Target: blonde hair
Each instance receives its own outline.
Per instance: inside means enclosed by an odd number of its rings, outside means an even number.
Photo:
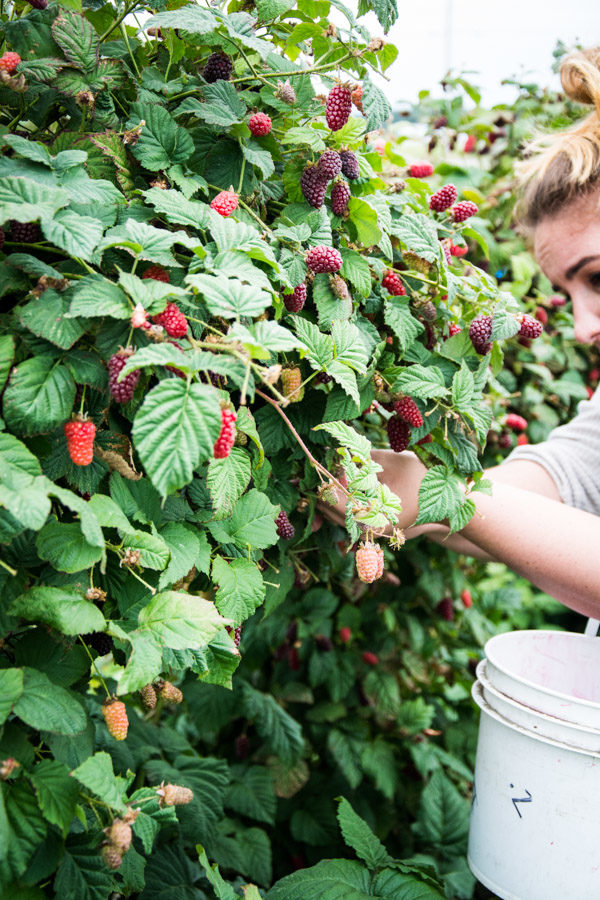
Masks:
[[[560,76],[565,94],[574,101],[594,106],[594,111],[566,131],[537,137],[525,147],[525,159],[517,165],[517,177],[523,194],[517,208],[517,218],[522,230],[530,231],[545,217],[553,215],[576,199],[589,193],[600,185],[600,47],[569,54],[561,63]]]

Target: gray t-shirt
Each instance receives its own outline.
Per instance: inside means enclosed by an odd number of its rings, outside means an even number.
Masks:
[[[555,481],[562,501],[568,505],[600,515],[600,390],[596,390],[590,400],[579,402],[576,416],[568,423],[554,429],[546,441],[535,445],[518,446],[504,461],[529,460],[542,465]]]

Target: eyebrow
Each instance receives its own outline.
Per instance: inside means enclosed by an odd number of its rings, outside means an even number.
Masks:
[[[599,258],[598,254],[593,256],[587,256],[580,259],[579,261],[569,268],[565,274],[565,281],[571,281],[580,270],[582,268],[590,262]]]

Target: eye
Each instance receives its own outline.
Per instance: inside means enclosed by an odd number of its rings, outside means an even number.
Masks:
[[[600,289],[600,272],[594,272],[589,275],[588,280],[591,285],[596,289]]]

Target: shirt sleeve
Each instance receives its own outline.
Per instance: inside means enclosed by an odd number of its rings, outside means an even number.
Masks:
[[[568,423],[553,429],[546,441],[536,445],[519,446],[504,460],[503,464],[518,460],[528,460],[538,463],[546,469],[555,482],[562,502],[600,516],[600,388],[590,399],[579,403],[576,416]]]

